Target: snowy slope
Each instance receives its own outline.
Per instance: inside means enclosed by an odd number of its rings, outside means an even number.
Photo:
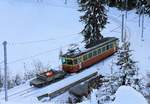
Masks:
[[[148,103],[142,94],[141,94],[131,87],[127,86],[122,86],[120,87],[119,87],[115,95],[116,97],[115,101],[110,104],[148,104]],[[88,100],[78,104],[97,104],[95,94],[97,92],[93,91],[92,96],[91,94],[92,100],[90,101]]]
[[[46,65],[58,66],[59,62],[58,56],[59,54],[59,50],[64,47],[73,42],[76,42],[81,41],[81,38],[79,34],[78,34],[81,30],[81,23],[79,23],[79,13],[76,8],[69,8],[68,6],[72,4],[65,5],[61,0],[58,1],[54,0],[49,1],[49,0],[44,0],[45,2],[44,3],[38,3],[34,1],[36,0],[26,0],[28,1],[20,0],[1,0],[0,3],[0,37],[0,44],[4,41],[8,41],[8,60],[10,73],[14,74],[15,73],[21,73],[24,71],[23,64],[26,63],[26,65],[27,69],[32,70],[33,65],[31,63],[35,60],[40,60]],[[1,44],[0,46],[0,63],[3,59],[3,48]],[[46,3],[46,1],[47,1],[51,2],[50,3]]]
[[[149,25],[150,19],[148,16],[145,16],[144,29],[144,36],[145,37],[141,38],[141,25],[140,27],[138,26],[139,16],[136,14],[134,13],[137,11],[133,10],[131,11],[128,12],[128,13],[126,25],[127,27],[127,40],[131,42],[131,48],[133,55],[134,61],[135,59],[138,63],[136,64],[139,66],[140,70],[141,73],[144,74],[148,71],[150,66],[149,61],[150,63],[150,58],[149,41],[150,37],[149,32],[150,31],[149,29],[150,23]],[[109,14],[108,12],[111,21],[115,22],[116,23],[118,24],[116,25],[121,25],[121,15],[122,13],[116,9],[110,9]],[[114,29],[113,26],[114,25],[108,25],[107,29],[103,31],[104,35],[105,33],[109,33],[109,35],[105,34],[108,36],[112,35],[114,36],[121,37],[121,27],[119,28]],[[109,32],[110,28],[113,31]]]
[[[59,60],[58,56],[61,48],[65,48],[68,44],[73,43],[78,43],[82,41],[82,37],[79,33],[83,27],[82,23],[79,22],[79,16],[81,15],[77,10],[77,4],[74,2],[68,1],[68,4],[66,5],[60,0],[59,1],[53,0],[52,1],[46,0],[42,3],[38,3],[33,0],[22,1],[18,0],[10,0],[6,1],[2,0],[0,2],[0,29],[1,27],[0,36],[1,34],[0,43],[6,40],[10,43],[8,46],[8,57],[9,69],[9,73],[22,73],[24,70],[24,62],[28,70],[32,70],[33,66],[32,62],[36,60],[41,60],[45,65],[49,65],[54,67],[59,65]],[[147,27],[150,25],[148,24],[150,20],[146,16],[145,26],[144,39],[144,43],[142,40],[141,42],[140,29],[138,26],[138,16],[134,12],[136,11],[130,11],[128,17],[128,22],[127,22],[129,29],[129,33],[130,41],[132,41],[132,47],[135,58],[139,62],[139,66],[144,70],[148,70],[149,64],[147,64],[150,59],[149,50],[143,51],[148,48],[148,39],[150,38],[148,34],[149,29]],[[114,9],[110,9],[109,14],[110,18],[109,23],[106,27],[108,28],[103,31],[104,36],[112,36],[121,37],[121,28],[117,28],[121,23],[121,12]],[[4,60],[3,59],[3,52],[2,45],[0,45],[0,61]]]
[[[148,104],[148,103],[142,94],[141,94],[131,87],[127,86],[123,86],[119,87],[119,88],[116,93],[115,96],[116,94],[116,98],[115,101],[111,104]]]

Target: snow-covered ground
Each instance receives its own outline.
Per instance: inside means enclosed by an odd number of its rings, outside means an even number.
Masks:
[[[115,101],[111,104],[148,104],[146,100],[142,94],[141,94],[131,87],[127,86],[121,86],[117,91],[115,95],[116,97]]]
[[[144,96],[131,87],[127,86],[123,86],[119,87],[115,95],[115,97],[116,97],[114,102],[110,103],[113,104],[148,104],[147,100],[144,98]],[[81,103],[78,104],[97,104],[96,100],[97,102],[95,95],[95,93],[97,92],[93,91],[92,96],[93,99],[89,100],[91,101],[88,100]]]
[[[27,1],[15,0],[10,0],[6,1],[2,0],[0,2],[0,34],[1,38],[0,39],[1,44],[4,40],[8,40],[8,61],[9,69],[10,73],[21,73],[24,71],[23,64],[26,63],[27,69],[32,70],[31,61],[40,59],[45,65],[49,64],[55,67],[59,65],[59,59],[58,57],[60,48],[65,48],[71,43],[79,43],[79,41],[82,41],[82,36],[78,34],[81,30],[83,26],[83,24],[79,22],[79,17],[81,14],[77,11],[77,7],[76,3],[70,1],[67,5],[63,4],[63,1],[59,0],[51,0],[49,3],[48,0],[44,0],[44,3],[38,3],[33,0],[32,1],[28,0]],[[141,28],[138,27],[138,15],[136,15],[134,10],[129,12],[128,11],[127,26],[127,34],[128,38],[131,43],[131,49],[133,49],[133,55],[135,60],[138,61],[138,65],[140,69],[140,72],[144,75],[146,71],[148,71],[150,66],[149,61],[150,63],[150,58],[149,41],[150,37],[149,33],[150,21],[149,17],[145,17],[144,41],[141,41]],[[120,38],[121,34],[121,12],[114,8],[110,8],[108,14],[109,18],[109,22],[106,27],[102,32],[104,36],[114,36]],[[99,69],[102,74],[110,73],[110,64],[114,59],[111,57],[97,64],[89,69]],[[27,84],[19,86],[13,89],[11,89],[9,93],[14,93],[22,90],[22,88],[29,87],[27,82]],[[37,104],[39,103],[35,97],[26,97],[26,99],[31,100]],[[0,45],[0,59],[2,62],[3,58],[2,45]],[[58,98],[63,100],[63,96]],[[18,96],[18,104],[20,100]],[[10,104],[14,104],[11,102],[10,100]],[[17,104],[16,101],[13,103]]]
[[[42,61],[44,65],[48,65],[54,67],[59,66],[59,53],[60,49],[66,48],[70,43],[78,43],[83,40],[81,34],[77,34],[83,29],[83,24],[79,22],[79,16],[82,14],[77,11],[78,9],[77,4],[74,2],[68,1],[68,4],[66,6],[63,2],[65,1],[57,1],[53,0],[48,2],[48,0],[43,0],[43,3],[38,3],[33,0],[29,1],[11,0],[6,1],[2,0],[0,2],[0,27],[1,29],[0,34],[1,38],[0,39],[0,43],[1,43],[5,40],[8,41],[8,64],[10,76],[12,74],[20,73],[24,72],[24,65],[26,65],[26,69],[31,70],[33,69],[33,62],[38,60]],[[139,63],[139,67],[143,70],[148,70],[149,66],[150,57],[148,47],[149,47],[148,40],[150,38],[148,34],[149,28],[148,29],[150,20],[146,16],[145,19],[144,41],[141,41],[140,30],[141,30],[138,26],[138,15],[135,14],[135,11],[130,11],[128,14],[128,21],[127,23],[128,27],[127,32],[129,36],[130,41],[132,41],[131,47],[132,47],[135,58]],[[121,37],[121,27],[119,28],[121,24],[121,12],[115,9],[110,9],[109,13],[109,20],[110,24],[107,25],[103,32],[103,36],[112,36]],[[3,61],[3,49],[2,44],[0,46],[0,62]],[[0,66],[3,67],[3,62]]]

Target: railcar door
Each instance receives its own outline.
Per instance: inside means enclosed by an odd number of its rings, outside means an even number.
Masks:
[[[82,69],[82,57],[81,56],[79,57],[78,58],[79,70]]]

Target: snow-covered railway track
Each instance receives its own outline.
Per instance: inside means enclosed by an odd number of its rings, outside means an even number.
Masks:
[[[38,88],[31,87],[26,89],[25,89],[11,94],[7,96],[10,98],[13,98],[18,96],[22,96],[37,89]],[[0,99],[4,99],[4,97],[0,98]]]
[[[90,79],[91,78],[92,78],[98,74],[98,70],[96,68],[91,70],[91,68],[89,68],[84,70],[79,73],[74,74],[70,75],[59,81],[55,83],[49,85],[42,88],[29,87],[31,86],[27,85],[25,89],[20,89],[19,91],[12,93],[8,93],[8,98],[15,101],[15,100],[20,99],[25,99],[29,97],[37,97],[39,100],[45,97],[45,95],[52,98],[58,96],[58,95],[63,93],[67,91],[70,88],[78,84],[86,81]],[[2,96],[1,95],[0,100],[4,100],[5,98],[6,97]]]
[[[13,100],[15,101],[15,99],[27,99],[25,98],[31,97],[32,99],[32,97],[36,98],[35,97],[39,99],[40,101],[43,98],[48,97],[53,98],[69,90],[69,88],[70,88],[78,84],[86,81],[91,79],[92,78],[96,77],[98,74],[98,70],[96,69],[92,69],[92,71],[90,67],[89,69],[87,69],[79,73],[69,76],[65,78],[64,79],[52,84],[42,88],[38,88],[34,89],[35,88],[28,89],[24,91],[19,93],[19,92],[15,94],[10,97],[11,99],[14,98]]]

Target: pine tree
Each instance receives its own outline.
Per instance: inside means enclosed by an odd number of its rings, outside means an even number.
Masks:
[[[81,32],[84,37],[84,42],[86,43],[85,47],[88,48],[93,46],[97,44],[97,42],[103,38],[102,34],[100,33],[103,28],[104,28],[106,23],[107,23],[107,17],[105,12],[105,8],[103,3],[102,1],[104,0],[78,0],[79,5],[80,9],[79,11],[81,12],[85,12],[86,13],[82,16],[80,16],[80,21],[85,23],[84,29],[81,31],[83,32]]]
[[[133,87],[136,87],[134,86],[138,85],[138,77],[136,77],[138,74],[138,68],[136,66],[136,61],[133,61],[132,58],[131,50],[129,49],[130,45],[130,43],[128,42],[124,42],[122,46],[118,52],[118,62],[116,63],[118,66],[120,70],[121,75],[120,76],[122,80],[122,84],[120,85],[129,85]]]
[[[138,0],[137,5],[137,9],[136,7],[137,10],[137,12],[140,16],[143,12],[143,9],[144,9],[144,14],[148,14],[150,17],[150,1],[148,0]],[[144,7],[144,8],[143,8],[143,7]]]

